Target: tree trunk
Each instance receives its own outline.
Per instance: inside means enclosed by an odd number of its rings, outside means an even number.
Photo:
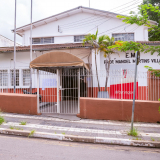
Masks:
[[[105,63],[106,69],[106,78],[105,87],[105,91],[107,91],[107,87],[109,75],[110,65],[110,55],[106,56],[108,57],[108,63]]]
[[[97,79],[98,87],[98,91],[100,91],[100,88],[98,76],[97,65],[96,52],[96,47],[95,49],[95,60],[96,72]]]

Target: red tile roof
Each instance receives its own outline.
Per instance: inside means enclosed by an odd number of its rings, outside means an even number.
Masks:
[[[89,44],[82,45],[84,44],[81,43],[65,43],[63,44],[57,44],[41,45],[33,45],[32,48],[33,50],[38,51],[44,51],[56,49],[64,49],[79,48],[91,48],[93,47]],[[153,45],[160,45],[160,41],[135,41],[140,43],[142,44]],[[12,52],[14,51],[14,47],[0,47],[0,51],[1,53],[6,52]],[[17,46],[16,49],[16,51],[28,51],[30,50],[30,46]]]
[[[57,44],[41,45],[32,45],[32,49],[36,51],[36,50],[39,51],[44,51],[56,49],[66,49],[70,48],[68,49],[75,48],[87,48],[85,47],[89,48],[87,47],[91,48],[92,46],[90,44],[86,44],[84,45],[81,43],[68,43],[64,44]],[[14,47],[0,47],[0,52],[12,52],[14,51]],[[30,46],[17,46],[16,49],[16,51],[28,51],[30,50]]]

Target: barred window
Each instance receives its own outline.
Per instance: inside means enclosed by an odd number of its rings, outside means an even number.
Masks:
[[[16,70],[16,77],[15,78],[16,82],[16,86],[19,86],[19,70]],[[14,86],[14,70],[11,70],[11,86]]]
[[[8,86],[8,71],[6,70],[0,70],[0,86]]]
[[[77,35],[79,36],[74,36],[74,42],[82,42],[85,37],[85,35]]]
[[[114,33],[116,34],[112,34],[112,37],[116,38],[115,39],[115,41],[121,40],[124,41],[134,41],[134,33]]]
[[[44,37],[40,38],[32,38],[32,44],[43,44],[54,43],[54,37]]]
[[[23,72],[23,86],[29,86],[30,84],[30,69],[24,69]]]

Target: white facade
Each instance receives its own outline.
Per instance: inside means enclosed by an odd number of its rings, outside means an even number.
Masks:
[[[143,26],[132,25],[126,24],[117,18],[116,19],[116,14],[104,11],[101,11],[83,7],[81,7],[50,17],[33,23],[32,38],[39,38],[54,37],[54,44],[73,43],[77,43],[74,40],[74,36],[79,35],[87,35],[88,33],[95,34],[98,28],[98,36],[104,35],[109,35],[110,37],[115,33],[134,33],[134,41],[148,41],[148,29]],[[128,54],[124,53],[114,54],[111,56],[111,60],[113,60],[113,64],[111,64],[111,69],[118,68],[118,69],[130,66],[134,66],[133,59],[136,59],[133,57],[131,57],[131,52],[127,52]],[[141,62],[138,66],[138,71],[147,71],[143,66],[147,65],[159,70],[160,67],[158,62],[160,62],[160,58],[158,58],[156,52],[154,55],[150,55],[150,53],[145,54],[141,53]],[[92,64],[92,69],[95,70],[95,61],[94,56],[95,56],[93,51],[89,51],[84,49],[66,49],[62,51],[74,54],[74,50],[79,50],[79,54],[75,55],[84,60],[84,62]],[[17,52],[16,57],[16,69],[20,69],[20,74],[23,69],[29,69],[30,55],[29,51],[24,51],[22,52]],[[13,69],[13,52],[5,52],[7,53],[0,52],[0,66],[1,70],[6,69],[8,70]],[[24,47],[30,45],[30,24],[16,29],[18,34],[22,36],[22,43]],[[104,60],[103,53],[99,53],[97,56],[97,62],[98,70],[105,70]],[[39,56],[46,53],[47,51],[42,52],[38,51],[33,51],[32,56],[32,60]],[[125,60],[127,59],[132,63],[124,63],[120,61],[119,62],[116,60]]]
[[[11,40],[1,35],[0,36],[0,47],[9,47],[14,46],[14,41]],[[21,46],[18,44],[16,44],[16,46]]]
[[[96,34],[95,33],[98,27],[99,36],[103,35],[104,34],[111,36],[112,36],[113,33],[134,33],[134,40],[137,41],[146,41],[148,40],[148,36],[147,31],[146,33],[147,28],[140,26],[124,24],[122,21],[116,18],[112,18],[104,16],[95,15],[87,13],[79,13],[65,18],[42,25],[35,28],[33,27],[32,37],[34,38],[43,37],[54,37],[54,42],[55,44],[66,43],[74,43],[74,36],[77,35],[85,35],[89,33],[94,34]],[[22,32],[23,42],[22,44],[25,46],[30,45],[30,30],[25,30],[27,31]],[[58,26],[59,26],[61,33],[59,32],[58,31]],[[91,21],[89,21],[89,17],[92,17]],[[118,28],[114,29],[112,29],[116,27]]]

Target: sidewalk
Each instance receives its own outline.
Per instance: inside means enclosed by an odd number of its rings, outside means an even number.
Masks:
[[[65,119],[59,118],[43,116],[35,116],[15,114],[3,113],[2,115],[7,123],[3,123],[0,127],[0,133],[5,134],[10,134],[26,136],[30,134],[32,130],[36,130],[32,136],[32,137],[43,138],[72,141],[98,143],[112,144],[125,145],[138,146],[155,147],[160,148],[160,124],[156,123],[146,123],[134,122],[134,126],[138,131],[138,137],[127,136],[127,133],[130,129],[130,122],[111,121],[101,120],[76,119],[76,117],[73,117],[69,120],[64,116]],[[21,120],[27,122],[26,125],[20,125]]]

